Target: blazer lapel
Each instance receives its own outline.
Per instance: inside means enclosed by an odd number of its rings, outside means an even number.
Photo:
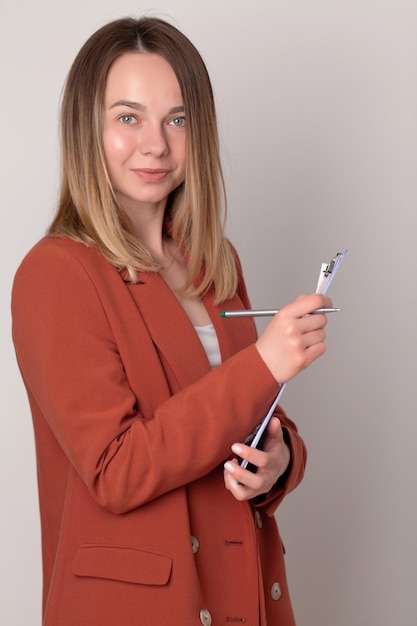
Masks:
[[[221,351],[222,361],[227,359],[256,341],[257,337],[256,327],[252,318],[236,318],[230,319],[222,317],[221,313],[225,310],[240,310],[244,308],[244,304],[237,294],[232,298],[218,305],[214,305],[212,295],[210,292],[203,297],[203,302],[205,305],[216,331]]]
[[[185,386],[197,380],[211,370],[205,351],[189,318],[173,293],[161,276],[156,273],[140,273],[139,278],[140,282],[133,285],[129,284],[128,287],[152,339],[158,349],[163,355],[176,375],[181,386]]]
[[[204,349],[190,319],[177,299],[161,276],[156,273],[140,273],[138,284],[128,284],[129,290],[141,315],[151,337],[157,348],[169,364],[182,387],[191,384],[210,371],[210,366]],[[221,312],[226,309],[243,309],[244,305],[238,295],[219,305],[214,305],[210,290],[202,299],[216,331],[221,353],[222,362],[255,341],[257,337],[255,323],[249,318],[226,319],[221,316]]]

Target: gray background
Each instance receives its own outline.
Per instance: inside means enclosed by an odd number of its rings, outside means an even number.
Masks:
[[[228,232],[240,253],[254,307],[278,307],[302,292],[314,291],[320,263],[347,246],[349,253],[329,294],[344,311],[329,318],[327,355],[288,386],[282,404],[301,429],[310,453],[305,482],[283,503],[278,515],[287,551],[288,571],[298,626],[415,626],[417,622],[416,389],[416,280],[415,276],[417,176],[417,6],[415,1],[233,0],[161,0],[155,5],[112,0],[0,2],[2,91],[0,101],[2,224],[1,269],[1,374],[2,420],[0,444],[1,515],[0,550],[0,622],[9,626],[39,626],[41,574],[35,462],[30,414],[14,358],[10,335],[9,296],[13,274],[22,256],[42,234],[52,216],[58,180],[57,112],[64,78],[79,47],[97,27],[118,16],[147,12],[171,19],[194,41],[206,60],[216,92],[229,201]]]

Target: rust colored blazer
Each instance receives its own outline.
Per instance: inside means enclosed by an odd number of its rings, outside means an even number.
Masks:
[[[231,624],[293,626],[294,622],[286,581],[282,546],[273,514],[283,497],[299,483],[304,472],[305,448],[293,423],[279,410],[292,452],[291,469],[284,485],[276,488],[261,504],[239,502],[224,488],[222,463],[230,456],[230,444],[244,439],[266,412],[277,392],[277,385],[253,344],[257,336],[252,320],[220,318],[222,308],[241,308],[249,306],[243,278],[236,297],[216,308],[209,293],[203,300],[216,330],[222,354],[222,365],[211,371],[204,349],[187,315],[162,278],[156,274],[142,273],[138,285],[127,284],[98,251],[65,239],[44,238],[29,253],[16,273],[12,301],[14,343],[34,419],[41,519],[44,586],[43,626],[217,626]]]

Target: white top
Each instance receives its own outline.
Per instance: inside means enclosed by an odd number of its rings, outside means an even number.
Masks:
[[[194,326],[195,329],[199,337],[205,351],[210,364],[212,368],[217,367],[221,362],[221,354],[216,332],[212,323],[208,325],[200,326]]]

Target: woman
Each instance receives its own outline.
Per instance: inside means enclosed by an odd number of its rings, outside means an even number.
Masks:
[[[192,43],[174,27],[155,18],[117,20],[100,29],[84,45],[70,70],[62,105],[62,185],[58,211],[46,237],[30,251],[16,274],[13,292],[13,335],[19,364],[28,394],[35,428],[42,532],[44,583],[43,622],[44,626],[141,626],[245,623],[251,625],[294,625],[285,575],[283,552],[273,513],[281,501],[302,480],[306,450],[295,426],[279,408],[271,422],[263,452],[241,444],[267,411],[280,386],[324,353],[326,316],[306,314],[331,302],[316,294],[299,298],[276,315],[258,340],[250,319],[224,320],[220,311],[250,306],[238,260],[222,229],[222,181],[213,96],[204,63]],[[240,468],[238,456],[258,467],[256,474]]]

